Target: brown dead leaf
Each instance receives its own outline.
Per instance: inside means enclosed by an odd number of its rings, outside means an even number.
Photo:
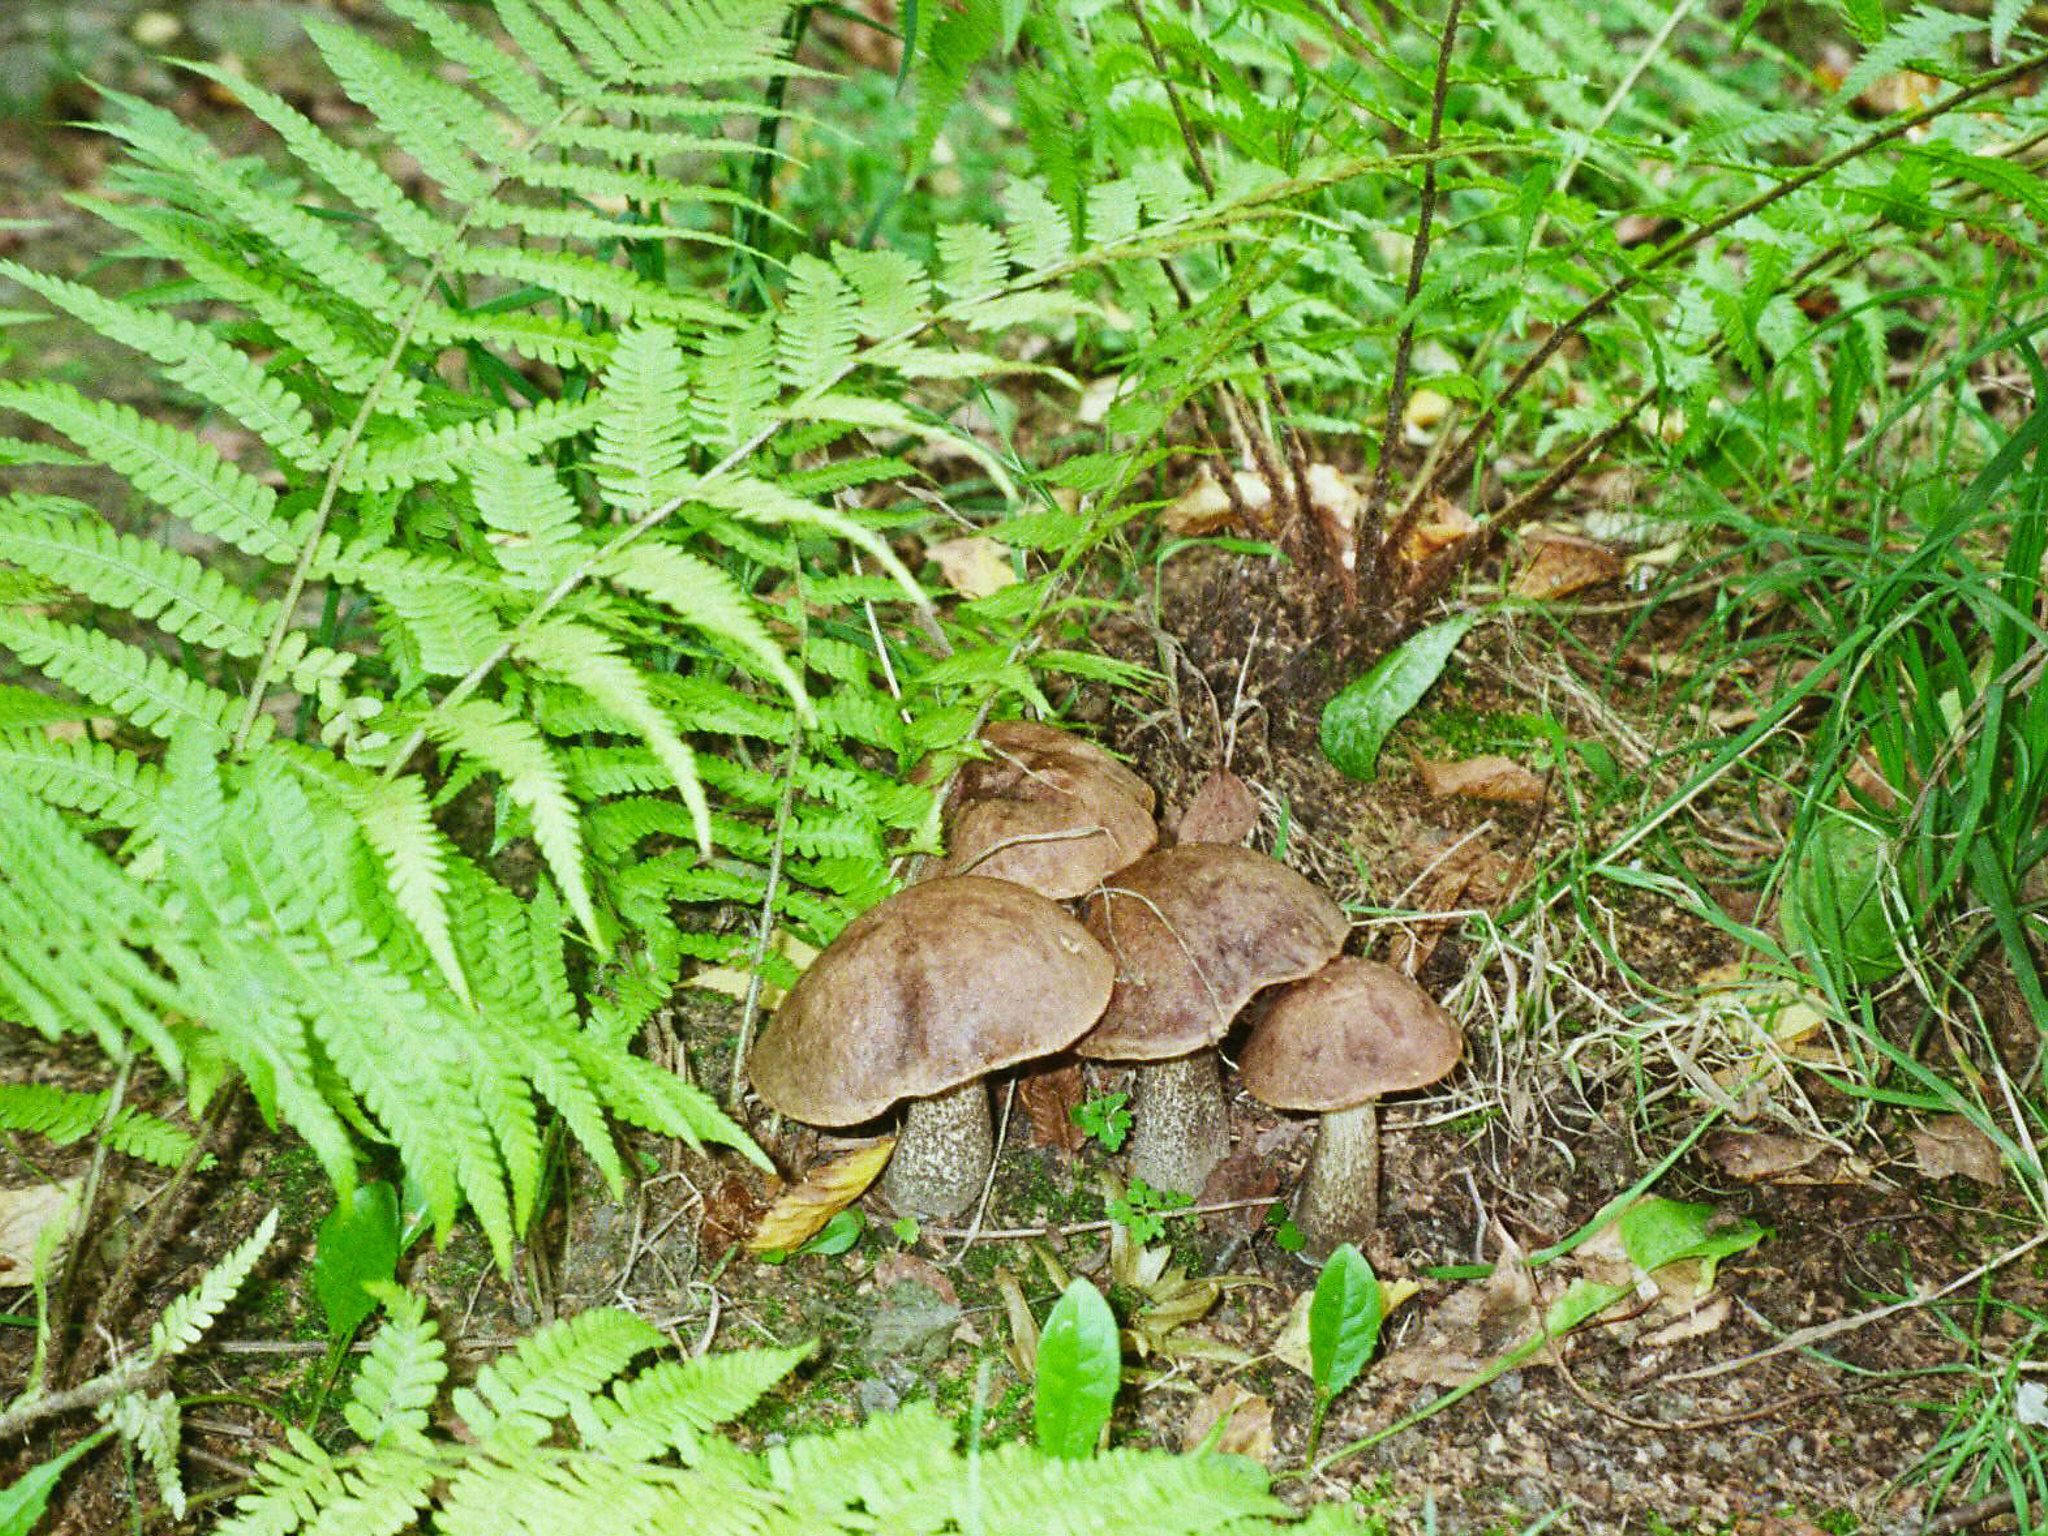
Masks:
[[[896,1284],[907,1281],[923,1286],[951,1306],[958,1308],[959,1300],[954,1283],[941,1269],[917,1255],[902,1250],[883,1255],[875,1264],[872,1279],[876,1290],[883,1291]]]
[[[1279,1172],[1272,1159],[1259,1153],[1256,1148],[1248,1144],[1227,1156],[1212,1170],[1200,1194],[1199,1204],[1216,1205],[1277,1196],[1280,1186]],[[1217,1220],[1229,1223],[1234,1220],[1248,1230],[1255,1230],[1265,1219],[1264,1211],[1258,1206],[1250,1206],[1218,1215]]]
[[[948,585],[966,598],[982,598],[1015,584],[1018,579],[1011,556],[1002,544],[986,536],[972,535],[941,541],[927,546],[926,553],[938,565]]]
[[[1028,1381],[1035,1378],[1039,1331],[1036,1319],[1017,1279],[1005,1268],[998,1267],[993,1277],[1002,1299],[1010,1336],[1005,1351],[1019,1375]]]
[[[1386,1355],[1381,1368],[1388,1374],[1407,1381],[1453,1386],[1463,1383],[1503,1351],[1533,1336],[1542,1326],[1543,1306],[1519,1248],[1508,1248],[1487,1280],[1462,1286],[1429,1312],[1416,1342]],[[1547,1351],[1532,1358],[1531,1363],[1549,1363]],[[1552,1351],[1569,1344],[1568,1337],[1551,1345]]]
[[[891,1136],[813,1168],[800,1182],[783,1191],[761,1217],[746,1240],[748,1251],[756,1254],[775,1250],[793,1252],[821,1229],[838,1212],[858,1199],[882,1172],[896,1143]]]
[[[2003,1164],[1996,1145],[1962,1115],[1944,1115],[1931,1118],[1912,1130],[1911,1137],[1917,1167],[1923,1175],[1936,1179],[1959,1175],[1988,1186],[1996,1186],[2003,1181]]]
[[[1167,532],[1180,536],[1198,537],[1216,533],[1230,524],[1234,515],[1229,494],[1206,466],[1180,496],[1160,512],[1160,523]],[[1238,493],[1248,512],[1256,516],[1271,506],[1272,490],[1260,476],[1240,469],[1232,474]]]
[[[1420,913],[1449,913],[1457,908],[1469,889],[1475,886],[1482,866],[1495,856],[1488,843],[1476,836],[1449,845],[1432,836],[1418,852],[1424,853],[1422,873],[1418,875],[1409,904]],[[1389,963],[1407,975],[1416,976],[1431,957],[1453,920],[1447,917],[1406,922],[1396,932],[1390,948]]]
[[[766,1204],[747,1179],[737,1174],[726,1174],[705,1193],[699,1224],[699,1248],[707,1256],[720,1256],[742,1240]]]
[[[1567,596],[1593,586],[1617,580],[1624,574],[1624,563],[1611,549],[1593,541],[1552,533],[1535,542],[1509,586],[1513,595],[1538,602]]]
[[[1209,843],[1242,844],[1258,826],[1259,805],[1249,785],[1225,768],[1219,767],[1210,774],[1180,816],[1176,829],[1176,841],[1183,843]]]
[[[1436,798],[1456,797],[1512,804],[1541,805],[1547,792],[1544,779],[1514,759],[1494,754],[1456,761],[1414,759],[1425,792]]]
[[[1405,538],[1399,552],[1401,560],[1410,565],[1419,565],[1440,551],[1478,532],[1479,524],[1463,507],[1439,496],[1432,499],[1428,513]]]
[[[1732,1313],[1732,1300],[1727,1294],[1717,1292],[1686,1310],[1672,1322],[1644,1333],[1637,1342],[1645,1349],[1663,1348],[1713,1333],[1725,1325]]]
[[[1226,1381],[1211,1389],[1190,1410],[1182,1431],[1181,1448],[1187,1453],[1200,1449],[1220,1423],[1223,1428],[1213,1448],[1218,1453],[1244,1455],[1271,1466],[1274,1458],[1273,1405],[1269,1400]]]
[[[48,1228],[60,1223],[67,1229],[74,1216],[81,1179],[76,1177],[57,1183],[45,1183],[18,1188],[0,1189],[0,1286],[25,1286],[32,1282],[37,1245]]]
[[[1054,1065],[1025,1069],[1016,1079],[1018,1098],[1028,1117],[1031,1144],[1052,1148],[1068,1156],[1078,1152],[1088,1139],[1071,1114],[1086,1097],[1082,1071],[1078,1063],[1066,1062]]]
[[[1827,1150],[1822,1143],[1802,1137],[1774,1133],[1745,1134],[1731,1131],[1715,1133],[1704,1145],[1705,1153],[1729,1175],[1743,1181],[1772,1180],[1808,1167]]]

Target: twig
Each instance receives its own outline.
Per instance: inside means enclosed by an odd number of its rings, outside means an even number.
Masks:
[[[1900,1313],[1927,1306],[2025,1256],[2048,1241],[2048,1230],[2041,1231],[2021,1244],[1989,1260],[1929,1294],[1882,1306],[1823,1324],[1814,1325],[1791,1333],[1767,1348],[1745,1356],[1662,1378],[1667,1383],[1705,1380],[1741,1370],[1768,1358],[1814,1345]]]
[[[1119,1223],[1104,1219],[1084,1222],[1017,1228],[976,1231],[972,1228],[924,1227],[924,1235],[948,1239],[974,1237],[982,1241],[1004,1241],[1074,1235],[1111,1229]],[[1153,1213],[1163,1218],[1192,1218],[1276,1204],[1276,1196],[1265,1196],[1165,1210]]]
[[[79,1386],[32,1398],[0,1415],[0,1442],[10,1439],[44,1420],[98,1405],[138,1389],[156,1377],[162,1367],[159,1361],[137,1361]]]
[[[1407,317],[1397,341],[1378,462],[1361,516],[1358,538],[1374,559],[1376,590],[1383,592],[1394,561],[1388,543],[1380,538],[1391,478],[1393,457],[1401,435],[1416,326],[1412,310],[1420,291],[1430,248],[1434,211],[1438,196],[1438,168],[1436,154],[1441,145],[1450,69],[1463,0],[1449,0],[1438,49],[1427,142],[1429,158],[1425,161],[1417,226],[1412,245],[1403,302]]]
[[[70,1246],[47,1321],[48,1333],[56,1358],[38,1363],[55,1367],[54,1375],[59,1382],[69,1381],[71,1361],[68,1340],[78,1301],[78,1283],[93,1246],[95,1224],[108,1154],[110,1135],[124,1105],[126,1090],[135,1060],[132,1046],[120,1057],[100,1123],[89,1168],[81,1193]],[[35,1385],[38,1391],[44,1383],[40,1372]]]
[[[81,1339],[80,1353],[72,1362],[74,1376],[79,1365],[90,1361],[89,1350],[119,1322],[132,1299],[139,1279],[170,1233],[182,1228],[196,1191],[195,1176],[208,1154],[220,1157],[233,1142],[239,1125],[242,1102],[239,1083],[223,1087],[185,1159],[153,1202],[151,1212],[115,1272],[94,1303]]]
[[[1969,1528],[2013,1511],[2016,1506],[2016,1497],[2011,1489],[1949,1510],[1922,1525],[1922,1536],[1942,1536]]]

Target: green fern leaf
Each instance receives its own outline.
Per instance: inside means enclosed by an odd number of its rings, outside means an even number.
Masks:
[[[162,658],[140,650],[98,630],[84,628],[14,610],[0,609],[0,645],[10,649],[25,663],[153,735],[167,738],[182,726],[197,729],[224,744],[242,711],[239,701],[187,675]],[[252,739],[268,739],[268,719]]]
[[[149,1356],[153,1362],[172,1358],[195,1346],[233,1298],[268,1247],[277,1228],[278,1212],[273,1208],[253,1233],[214,1265],[195,1286],[174,1300],[151,1328]]]

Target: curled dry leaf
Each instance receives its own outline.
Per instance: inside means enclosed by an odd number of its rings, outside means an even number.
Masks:
[[[1411,566],[1420,565],[1441,551],[1477,533],[1481,525],[1462,507],[1439,496],[1432,499],[1428,512],[1405,537],[1399,551],[1400,560]]]
[[[1732,1298],[1725,1293],[1717,1292],[1688,1308],[1673,1321],[1644,1333],[1638,1342],[1645,1349],[1663,1348],[1711,1334],[1725,1325],[1732,1313]]]
[[[1028,1381],[1035,1378],[1039,1335],[1038,1324],[1018,1280],[1005,1268],[996,1268],[993,1278],[1002,1299],[1009,1336],[1005,1352],[1021,1377]]]
[[[1403,411],[1404,434],[1409,442],[1419,445],[1428,443],[1448,416],[1451,408],[1451,401],[1447,396],[1434,389],[1423,387],[1415,390],[1410,394]]]
[[[1161,525],[1168,532],[1179,536],[1198,537],[1218,532],[1230,524],[1234,515],[1230,497],[1225,488],[1205,466],[1185,491],[1159,513]],[[1271,489],[1260,476],[1240,469],[1232,474],[1239,496],[1248,512],[1257,516],[1270,507],[1273,499]]]
[[[1720,1132],[1708,1138],[1704,1146],[1705,1153],[1729,1175],[1744,1182],[1775,1179],[1808,1167],[1827,1150],[1822,1143],[1807,1138],[1775,1133],[1746,1134],[1738,1132]]]
[[[698,1239],[700,1250],[708,1256],[719,1256],[742,1241],[765,1205],[765,1201],[745,1176],[727,1173],[705,1193],[699,1222]]]
[[[1208,1392],[1190,1410],[1182,1432],[1181,1447],[1184,1452],[1193,1452],[1201,1448],[1220,1423],[1223,1427],[1214,1447],[1218,1453],[1244,1455],[1271,1465],[1274,1459],[1273,1406],[1269,1400],[1226,1380]]]
[[[1959,1175],[1990,1187],[2003,1182],[2003,1162],[1994,1143],[1962,1115],[1942,1115],[1929,1119],[1910,1133],[1918,1171],[1932,1179]]]
[[[818,1232],[833,1216],[859,1198],[882,1172],[897,1141],[891,1136],[813,1168],[804,1179],[780,1193],[749,1234],[745,1244],[750,1252],[793,1251]]]
[[[971,599],[989,596],[1016,583],[1018,579],[1011,556],[1001,543],[985,536],[973,535],[928,544],[926,553],[939,567],[948,584],[962,595]]]
[[[1209,775],[1183,812],[1176,826],[1176,840],[1181,843],[1217,843],[1242,844],[1258,826],[1259,806],[1254,794],[1245,782],[1227,769],[1219,767]]]
[[[81,1180],[76,1177],[57,1183],[47,1183],[0,1190],[0,1286],[25,1286],[31,1283],[37,1247],[46,1230],[57,1224],[67,1230],[74,1216]]]
[[[1551,532],[1539,541],[1531,540],[1531,550],[1510,584],[1510,592],[1517,597],[1538,601],[1560,598],[1600,584],[1619,580],[1626,567],[1619,556],[1603,544]]]
[[[1076,1123],[1072,1113],[1082,1102],[1086,1093],[1080,1066],[1072,1061],[1025,1068],[1016,1079],[1018,1100],[1027,1114],[1031,1144],[1051,1148],[1070,1156],[1080,1150],[1088,1138]]]
[[[1496,754],[1455,761],[1416,759],[1416,767],[1426,793],[1436,798],[1464,798],[1503,803],[1533,805],[1542,803],[1547,793],[1544,779],[1517,761]]]

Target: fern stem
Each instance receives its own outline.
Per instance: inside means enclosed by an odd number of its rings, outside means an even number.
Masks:
[[[1402,306],[1407,317],[1397,340],[1378,459],[1370,490],[1361,513],[1357,537],[1375,563],[1375,592],[1385,592],[1392,567],[1392,541],[1381,538],[1395,450],[1402,431],[1416,328],[1415,308],[1429,255],[1434,215],[1438,196],[1438,163],[1434,153],[1440,148],[1450,72],[1463,0],[1449,0],[1439,41],[1426,145],[1432,156],[1425,161],[1416,230],[1412,243]]]
[[[78,1300],[78,1283],[93,1246],[93,1232],[105,1171],[112,1130],[123,1108],[134,1061],[134,1050],[128,1047],[119,1058],[114,1079],[109,1089],[88,1171],[80,1194],[70,1248],[47,1320],[47,1335],[53,1346],[56,1359],[55,1376],[59,1382],[69,1384],[72,1365],[67,1341]],[[35,1390],[41,1390],[50,1361],[38,1357]]]
[[[1808,168],[1724,211],[1660,248],[1649,259],[1611,282],[1551,332],[1489,403],[1429,479],[1417,485],[1410,503],[1418,506],[1429,494],[1454,480],[1464,472],[1497,423],[1502,411],[1573,337],[1658,270],[1719,233],[1827,177],[1878,148],[2048,64],[2047,50],[1998,70],[1917,111],[1894,120],[1814,163]]]
[[[376,376],[367,389],[323,482],[322,490],[258,665],[250,681],[247,700],[232,740],[230,754],[238,757],[245,749],[266,698],[278,657],[294,626],[296,608],[329,523],[344,478],[385,391],[397,372],[422,316],[454,253],[459,249],[480,209],[498,194],[507,178],[501,174],[484,194],[470,204],[424,272]],[[563,107],[549,123],[533,129],[515,149],[514,158],[530,154],[545,138],[574,118],[582,108],[572,103]]]

